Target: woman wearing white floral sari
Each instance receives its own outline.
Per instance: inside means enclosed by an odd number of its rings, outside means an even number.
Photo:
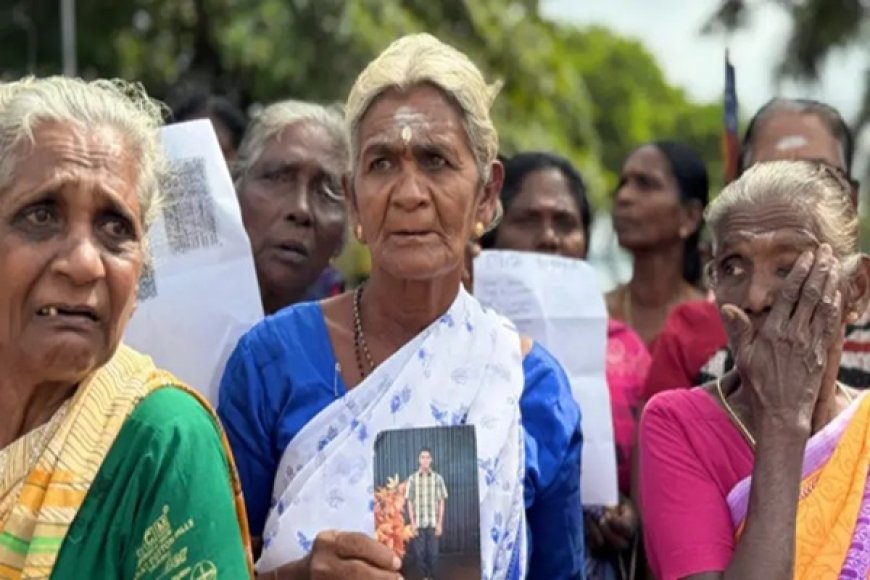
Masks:
[[[344,185],[355,235],[372,250],[372,275],[364,288],[321,302],[296,305],[269,317],[243,337],[229,361],[221,386],[219,412],[238,462],[253,535],[263,540],[258,572],[264,578],[398,578],[401,561],[374,539],[372,447],[377,433],[390,429],[465,424],[476,426],[479,469],[482,572],[483,578],[581,578],[584,558],[579,478],[581,445],[580,415],[561,367],[544,349],[523,339],[506,320],[487,310],[461,288],[466,240],[481,236],[493,221],[504,169],[496,159],[498,137],[488,113],[496,92],[466,56],[426,34],[398,39],[364,70],[352,88],[347,105],[353,168]]]

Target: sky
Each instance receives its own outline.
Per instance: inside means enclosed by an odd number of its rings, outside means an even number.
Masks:
[[[730,37],[701,34],[701,29],[719,5],[719,0],[541,0],[543,15],[560,22],[572,22],[582,25],[598,24],[640,41],[656,58],[670,83],[682,87],[694,100],[707,101],[721,100],[724,80],[723,61],[726,46],[736,69],[738,99],[742,118],[747,119],[772,96],[807,97],[824,101],[839,109],[847,120],[855,119],[859,111],[865,72],[870,64],[870,48],[860,47],[834,53],[825,64],[820,82],[815,86],[798,86],[793,83],[778,84],[774,73],[788,39],[791,24],[787,15],[779,7],[763,2],[756,6],[748,26]],[[589,260],[600,274],[602,289],[608,291],[617,281],[629,279],[631,269],[630,258],[618,248],[607,216],[598,216],[595,221]],[[856,160],[855,175],[864,175],[870,160],[870,128],[864,130]]]
[[[695,99],[706,101],[721,99],[723,87],[723,56],[726,46],[730,49],[732,61],[736,68],[738,95],[743,116],[747,118],[772,96],[802,96],[822,100],[836,107],[849,121],[857,115],[862,95],[864,72],[870,62],[870,49],[856,47],[833,54],[826,64],[821,81],[817,87],[797,86],[792,82],[778,87],[773,71],[781,58],[792,25],[782,9],[770,3],[759,3],[753,10],[749,26],[726,39],[723,35],[703,35],[701,28],[719,4],[719,0],[541,0],[542,12],[549,18],[581,24],[599,24],[639,40],[655,56],[670,82],[682,87]]]

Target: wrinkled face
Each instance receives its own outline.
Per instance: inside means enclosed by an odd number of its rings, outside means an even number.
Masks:
[[[792,112],[780,112],[767,119],[758,127],[753,139],[749,164],[778,160],[810,160],[821,161],[845,171],[845,163],[841,146],[825,124],[817,115]]]
[[[432,460],[431,455],[428,451],[422,451],[419,455],[418,459],[420,468],[424,471],[428,471],[431,467]]]
[[[465,248],[476,222],[489,223],[503,174],[502,165],[493,163],[491,180],[483,186],[457,107],[438,89],[424,84],[403,92],[391,90],[378,97],[364,116],[358,128],[359,152],[350,191],[354,221],[361,226],[364,241],[371,250],[373,267],[399,279],[422,280],[454,274],[458,283],[462,271]]]
[[[613,205],[613,223],[620,245],[630,251],[651,250],[661,246],[678,242],[693,231],[687,223],[688,217],[681,203],[678,185],[671,172],[667,159],[654,145],[646,145],[635,151],[625,162]]]
[[[310,122],[301,122],[289,126],[267,143],[261,155],[242,179],[238,193],[243,221],[251,242],[264,307],[269,314],[302,299],[306,291],[341,250],[346,230],[347,212],[341,184],[346,161],[336,142],[321,125]]]
[[[760,207],[755,205],[744,208],[735,208],[721,220],[714,234],[716,241],[711,277],[718,305],[732,304],[742,309],[747,315],[756,331],[761,328],[782,285],[797,260],[803,252],[816,250],[821,243],[816,233],[812,219],[795,204],[782,200],[769,202]]]
[[[116,349],[135,306],[136,288],[143,262],[143,234],[137,190],[137,158],[118,131],[107,127],[81,127],[67,123],[45,122],[34,129],[34,146],[24,142],[19,148],[11,185],[0,194],[0,356],[39,381],[72,386],[108,360]]]
[[[587,234],[584,228],[578,204],[571,192],[569,182],[558,168],[550,168],[535,171],[528,174],[523,181],[521,188],[505,211],[504,219],[498,230],[495,244],[498,249],[529,251],[582,259],[586,258]]]

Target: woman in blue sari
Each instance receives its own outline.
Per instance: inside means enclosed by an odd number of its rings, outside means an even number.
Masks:
[[[467,239],[482,236],[493,221],[504,172],[496,157],[498,138],[488,112],[496,93],[468,57],[428,35],[412,35],[396,41],[365,69],[352,88],[347,104],[352,166],[344,188],[355,236],[372,251],[372,274],[366,286],[328,300],[291,306],[267,318],[243,337],[229,361],[221,385],[219,411],[238,462],[253,535],[262,541],[257,573],[266,578],[397,578],[402,564],[392,551],[374,540],[372,444],[379,432],[389,429],[465,424],[475,425],[479,471],[482,578],[581,578],[584,561],[580,490],[581,416],[561,367],[543,348],[521,337],[507,320],[485,309],[461,287]]]

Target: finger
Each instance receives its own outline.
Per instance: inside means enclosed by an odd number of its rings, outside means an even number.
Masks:
[[[612,522],[609,521],[607,525],[601,527],[601,531],[606,545],[612,550],[619,552],[626,550],[630,545],[629,540],[620,533],[617,532],[612,526]]]
[[[336,562],[335,565],[316,570],[312,569],[311,579],[316,579],[320,577],[333,579],[337,578],[351,580],[401,580],[401,575],[396,571],[386,570],[375,567],[367,562],[360,560],[344,560]]]
[[[624,538],[630,538],[634,535],[633,524],[633,515],[629,513],[621,513],[620,515],[610,518],[608,522],[609,528],[615,533]]]
[[[830,246],[823,244],[816,253],[816,261],[802,288],[794,313],[788,326],[790,333],[799,333],[804,332],[808,329],[813,316],[825,297],[826,288],[830,275],[835,269],[835,260],[831,253]],[[833,298],[833,290],[829,295],[829,300]]]
[[[839,370],[839,362],[842,351],[842,333],[843,329],[842,314],[842,295],[837,288],[839,277],[835,274],[827,285],[825,291],[827,295],[822,301],[812,322],[809,352],[806,353],[805,366],[814,374],[825,368],[823,379],[818,385],[828,384],[836,380]],[[833,299],[828,298],[833,292]]]
[[[586,516],[586,531],[587,539],[590,548],[594,551],[598,551],[602,549],[604,545],[604,539],[601,532],[600,527],[593,517]]]
[[[747,315],[738,307],[732,304],[724,304],[721,308],[721,315],[726,332],[732,343],[732,348],[736,354],[749,345],[752,338],[752,325]]]
[[[839,263],[834,261],[821,292],[821,297],[810,322],[810,328],[814,337],[820,338],[829,334],[832,328],[839,328],[842,318],[840,293],[840,272]]]
[[[364,534],[355,532],[338,532],[335,539],[335,552],[341,558],[347,560],[362,560],[379,569],[398,571],[401,567],[401,561],[391,549]]]
[[[830,306],[830,312],[826,318],[826,331],[828,338],[836,343],[840,342],[838,339],[841,332],[843,324],[842,319],[842,315],[844,306],[842,293],[838,290],[835,291],[833,300]]]
[[[815,262],[815,253],[808,251],[800,255],[785,279],[778,294],[774,299],[771,311],[765,323],[765,328],[775,335],[779,335],[783,330],[788,322],[801,295],[801,289]]]
[[[347,573],[342,573],[341,578],[345,579],[376,580],[401,580],[402,576],[397,572],[378,569],[371,566],[364,562],[356,561],[350,564],[347,569]]]

